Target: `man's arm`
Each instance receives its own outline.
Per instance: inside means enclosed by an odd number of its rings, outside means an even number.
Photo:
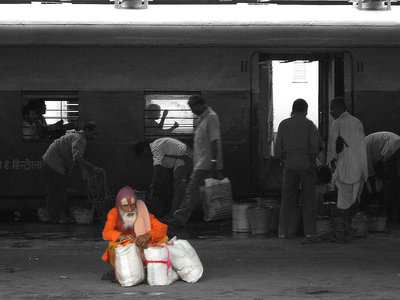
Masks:
[[[331,163],[331,165],[336,165],[335,162],[337,158],[336,147],[336,140],[339,135],[339,121],[335,120],[332,124],[330,129],[329,136],[328,144],[327,161],[328,164]],[[336,166],[332,166],[333,168]]]
[[[86,168],[90,168],[91,169],[95,172],[103,172],[103,169],[87,161],[82,157],[78,158],[77,157],[76,161],[78,164]]]
[[[312,124],[309,133],[309,140],[310,150],[311,162],[312,166],[316,167],[316,161],[319,150],[320,143],[318,131],[314,124]]]
[[[122,232],[117,230],[117,224],[118,216],[116,211],[115,210],[111,210],[108,214],[107,216],[107,220],[105,226],[103,230],[103,239],[106,240],[116,242],[120,240],[121,240],[121,236],[124,234]]]

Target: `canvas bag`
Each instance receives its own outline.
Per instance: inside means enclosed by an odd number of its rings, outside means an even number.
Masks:
[[[169,249],[171,262],[173,267],[177,272],[181,279],[187,282],[194,283],[198,281],[202,276],[204,270],[201,262],[194,248],[190,244],[187,240],[180,240],[175,237],[164,246]]]
[[[134,243],[129,243],[125,246],[119,245],[115,250],[116,257],[115,260],[115,269],[118,280],[121,286],[133,286],[138,284],[144,281],[145,277],[145,273],[143,264],[142,260],[140,256],[139,249]]]
[[[168,285],[175,281],[179,279],[177,272],[172,268],[172,264],[170,260],[170,254],[168,249],[161,244],[156,246],[151,247],[144,250],[144,254],[146,259],[147,271],[147,281],[150,286],[157,286]]]
[[[219,180],[212,178],[206,178],[205,181],[205,186],[200,187],[200,192],[203,208],[204,216],[204,220],[207,221],[216,220],[231,217],[232,213],[232,207],[233,203],[232,199],[231,184],[229,178],[224,178],[223,180]]]

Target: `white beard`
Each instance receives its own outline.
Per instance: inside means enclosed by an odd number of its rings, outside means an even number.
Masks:
[[[119,209],[120,214],[122,219],[122,228],[125,230],[133,230],[134,228],[134,222],[136,221],[137,217],[137,212],[136,208],[133,212],[124,212],[123,210]],[[134,214],[129,216],[128,214]]]

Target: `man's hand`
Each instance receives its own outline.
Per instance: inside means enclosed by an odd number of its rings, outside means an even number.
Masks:
[[[104,171],[104,169],[99,167],[93,167],[93,171],[96,173],[103,173]]]
[[[130,239],[130,240],[134,241],[133,236],[129,235],[128,235],[121,233],[118,239],[119,242]]]
[[[136,238],[135,242],[137,246],[143,248],[147,247],[148,243],[148,241],[151,239],[151,235],[147,233],[142,235],[141,235]]]
[[[178,128],[179,126],[179,122],[178,124],[175,120],[173,127],[174,128]]]
[[[168,110],[164,110],[163,113],[162,117],[164,118],[168,115],[169,111]]]
[[[57,122],[54,124],[57,126],[62,126],[64,122],[65,121],[61,120]]]

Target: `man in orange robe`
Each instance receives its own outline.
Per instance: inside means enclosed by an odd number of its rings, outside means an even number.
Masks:
[[[152,243],[164,243],[168,241],[167,232],[167,225],[160,222],[153,215],[149,213],[145,204],[143,201],[138,199],[131,187],[128,186],[121,189],[117,195],[116,203],[115,207],[108,213],[106,223],[103,232],[103,239],[109,241],[108,247],[102,258],[104,261],[108,262],[115,268],[115,248],[128,240],[135,243],[142,250]]]

